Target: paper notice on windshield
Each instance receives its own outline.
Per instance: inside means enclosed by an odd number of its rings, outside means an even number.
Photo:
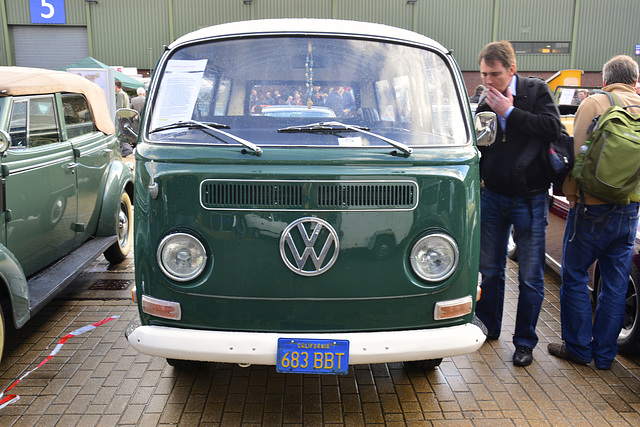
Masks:
[[[573,102],[574,95],[575,93],[575,89],[573,89],[563,88],[561,92],[560,98],[558,102],[558,104],[563,105],[571,105]]]
[[[207,63],[206,59],[200,60],[170,60],[168,63],[161,81],[151,128],[154,129],[161,126],[179,121],[191,120]]]

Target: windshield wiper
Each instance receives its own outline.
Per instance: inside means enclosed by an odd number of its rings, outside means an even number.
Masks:
[[[413,150],[412,148],[402,143],[385,137],[375,133],[369,132],[370,129],[365,127],[350,125],[338,122],[320,122],[307,125],[299,126],[292,126],[280,129],[278,129],[278,132],[287,133],[335,133],[347,131],[358,132],[366,134],[384,141],[405,153],[407,156],[411,154]]]
[[[191,120],[187,120],[185,121],[180,121],[170,124],[158,127],[150,131],[149,134],[166,130],[180,128],[185,128],[206,129],[223,135],[234,140],[259,155],[262,151],[260,147],[253,143],[220,129],[229,129],[231,128],[227,125],[211,122],[202,122]]]

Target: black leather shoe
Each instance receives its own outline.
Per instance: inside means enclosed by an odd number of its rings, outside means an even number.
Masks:
[[[585,365],[589,363],[588,361],[584,361],[577,356],[573,354],[568,351],[563,343],[548,343],[548,350],[550,354],[560,358],[568,360],[581,365]]]
[[[523,366],[521,367],[527,366],[531,364],[533,360],[532,353],[532,349],[523,345],[517,345],[513,357],[513,364],[516,366]]]

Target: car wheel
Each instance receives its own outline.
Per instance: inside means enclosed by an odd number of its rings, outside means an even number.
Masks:
[[[202,365],[204,362],[195,361],[189,360],[175,359],[171,359],[167,358],[167,363],[171,366],[177,369],[195,369]]]
[[[119,263],[125,260],[131,250],[133,243],[133,231],[132,227],[133,221],[133,211],[129,195],[124,190],[121,196],[120,208],[118,213],[118,217],[116,233],[118,237],[118,241],[108,248],[104,253],[105,258],[111,263]]]
[[[511,227],[508,240],[507,251],[508,258],[516,262],[518,258],[517,253],[517,247],[515,241],[515,232],[513,227]]]
[[[432,370],[438,367],[441,363],[443,359],[439,358],[440,359],[432,359],[420,361],[412,361],[404,362],[406,366],[426,370]]]
[[[640,295],[638,288],[640,285],[640,273],[634,264],[632,267],[629,279],[629,284],[626,297],[625,308],[625,314],[623,327],[618,338],[618,347],[620,352],[625,353],[635,353],[640,347]]]

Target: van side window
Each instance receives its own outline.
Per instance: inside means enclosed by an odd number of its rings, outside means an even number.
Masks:
[[[62,102],[64,113],[64,118],[67,131],[67,135],[69,139],[86,134],[94,132],[96,130],[93,118],[86,99],[82,94],[62,94]]]

